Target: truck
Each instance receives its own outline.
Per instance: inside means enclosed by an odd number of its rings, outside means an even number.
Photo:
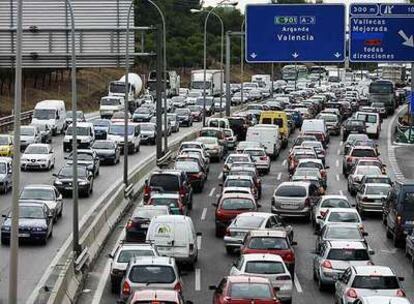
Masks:
[[[395,95],[395,90],[394,83],[389,80],[384,80],[380,80],[372,81],[369,86],[369,95],[368,99],[369,103],[376,102],[380,102],[384,104],[386,110],[388,115],[392,115],[397,105]]]
[[[402,87],[405,85],[406,75],[406,67],[400,64],[379,64],[378,66],[381,70],[381,79],[386,80],[392,81],[396,87]]]
[[[221,88],[221,81],[224,81],[224,75],[223,70],[206,70],[206,94],[212,96],[220,96]],[[190,87],[191,91],[195,91],[204,92],[204,70],[192,70],[191,73],[191,85]]]
[[[125,106],[124,97],[122,96],[106,96],[101,98],[100,102],[100,106],[99,110],[101,118],[105,118],[109,119],[112,118],[113,114],[117,112],[125,110],[124,109],[124,104]]]
[[[143,83],[141,78],[138,74],[132,73],[128,73],[128,100],[124,102],[128,102],[128,109],[132,114],[139,105],[139,97],[142,92],[143,87]],[[113,97],[125,97],[125,80],[126,74],[117,81],[111,81],[109,85],[108,96]]]
[[[171,70],[166,72],[166,94],[168,98],[179,95],[180,83],[180,77],[176,71]],[[155,96],[156,92],[157,76],[157,74],[155,70],[153,70],[149,72],[149,74],[147,84],[147,88],[149,92],[152,96]]]

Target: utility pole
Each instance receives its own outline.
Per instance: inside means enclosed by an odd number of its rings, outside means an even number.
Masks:
[[[162,81],[162,69],[163,71],[162,62],[162,35],[161,30],[162,26],[158,24],[156,34],[156,79],[157,83],[156,84],[156,128],[157,132],[156,143],[156,156],[159,160],[162,156],[162,133],[167,131],[167,126],[165,125],[163,130],[162,129],[162,90],[163,86]]]

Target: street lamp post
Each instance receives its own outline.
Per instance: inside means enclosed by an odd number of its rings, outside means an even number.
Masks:
[[[244,35],[241,35],[241,51],[240,70],[240,75],[241,89],[240,94],[241,100],[241,104],[245,103],[243,98],[244,96],[243,88],[244,70],[244,39],[245,39]],[[245,20],[244,18],[241,26],[241,30],[242,34],[244,32]]]

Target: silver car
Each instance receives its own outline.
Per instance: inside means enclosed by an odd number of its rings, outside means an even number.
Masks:
[[[352,208],[352,206],[347,197],[342,195],[323,195],[316,205],[314,205],[312,212],[311,218],[312,220],[312,224],[318,229],[320,226],[320,224],[321,220],[317,218],[319,216],[323,217],[326,213],[329,208]]]
[[[354,266],[347,269],[341,277],[339,277],[335,284],[335,302],[345,304],[353,304],[356,299],[366,296],[392,296],[405,297],[405,293],[399,284],[404,278],[398,277],[388,266]]]
[[[327,286],[332,285],[339,279],[348,267],[355,266],[362,266],[373,265],[370,256],[369,251],[366,244],[362,242],[327,241],[321,245],[320,251],[315,256],[313,262],[313,278],[318,284],[319,290],[324,290]],[[337,303],[343,303],[342,301]]]
[[[383,202],[388,196],[388,194],[391,188],[390,184],[377,184],[367,183],[362,186],[358,192],[356,198],[356,207],[360,215],[363,216],[367,212],[372,212],[383,213]]]

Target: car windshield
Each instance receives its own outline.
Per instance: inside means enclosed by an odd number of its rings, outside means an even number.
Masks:
[[[192,98],[196,97],[200,97],[201,95],[201,93],[197,92],[190,92],[188,95],[188,97],[192,97]]]
[[[197,162],[190,160],[191,161],[183,160],[179,160],[181,161],[176,161],[175,166],[176,169],[179,170],[186,172],[200,172],[201,170],[201,169]]]
[[[325,208],[349,208],[351,207],[349,203],[346,199],[338,198],[329,198],[324,200],[323,201],[320,207]]]
[[[221,209],[226,210],[251,210],[255,208],[255,205],[253,201],[249,199],[239,198],[227,198],[222,201],[221,205]]]
[[[358,120],[364,121],[370,123],[376,123],[377,121],[377,116],[372,114],[358,114],[357,117]]]
[[[167,118],[171,121],[176,121],[177,119],[177,115],[175,114],[167,114]],[[154,127],[155,129],[155,124]]]
[[[388,195],[389,189],[390,191],[390,186],[388,185],[367,185],[366,188],[365,194],[372,195],[380,195],[384,196]]]
[[[320,117],[322,118],[320,119],[322,119],[326,122],[337,122],[338,120],[337,116],[331,115],[324,115]]]
[[[160,208],[154,209],[144,208],[136,211],[133,215],[133,217],[138,218],[151,219],[156,216],[168,214],[169,213],[165,210],[167,209],[158,209]]]
[[[375,289],[373,290],[382,289],[399,289],[400,287],[398,281],[398,279],[394,276],[375,276],[375,273],[374,275],[364,276],[356,276],[353,281],[352,286],[353,288],[368,289]]]
[[[77,135],[83,136],[87,136],[91,133],[90,132],[89,128],[85,127],[77,127]],[[71,135],[69,136],[73,135],[73,127],[69,127],[66,132],[66,135]]]
[[[288,186],[281,186],[277,189],[275,194],[276,196],[287,197],[305,197],[307,193],[306,192],[306,188],[302,186],[299,186],[292,185]]]
[[[339,249],[331,249],[328,254],[327,259],[333,260],[350,261],[366,261],[370,260],[369,255],[366,249],[355,249],[341,248]]]
[[[236,187],[249,188],[253,185],[252,184],[250,180],[242,179],[227,179],[224,185],[226,187]]]
[[[243,152],[252,156],[265,156],[266,154],[267,153],[263,150],[246,150]]]
[[[391,184],[391,181],[389,177],[366,177],[365,182],[366,183],[371,183],[375,184],[382,183]]]
[[[161,188],[165,191],[170,192],[175,192],[179,190],[179,180],[177,176],[170,174],[156,174],[151,177],[150,181],[149,186],[157,188],[157,187]]]
[[[20,199],[25,200],[39,200],[54,201],[55,199],[55,193],[53,189],[32,188],[24,188],[20,196]]]
[[[362,238],[361,235],[359,228],[357,226],[345,227],[344,227],[333,226],[328,228],[326,232],[324,237],[327,239],[342,240],[358,240]]]
[[[247,283],[232,283],[230,288],[229,295],[232,299],[247,299],[251,300],[256,299],[271,299],[272,297],[271,289],[269,284],[255,283],[249,282]]]
[[[243,217],[239,217],[234,220],[233,225],[238,227],[239,228],[256,228],[260,227],[264,220],[264,218],[255,216],[241,216]]]
[[[205,137],[218,137],[218,133],[219,134],[217,130],[201,130],[200,132],[200,136]]]
[[[358,175],[379,175],[381,174],[381,170],[377,167],[360,166],[356,169],[355,174]]]
[[[114,135],[119,135],[117,136],[124,135],[125,126],[123,125],[112,125],[109,131],[109,134]],[[128,125],[128,135],[130,135],[134,134],[135,126]]]
[[[351,156],[356,157],[375,157],[377,156],[375,150],[373,149],[353,149]]]
[[[141,123],[140,126],[141,130],[144,131],[155,131],[156,125],[151,123]]]
[[[177,108],[179,109],[175,109],[175,113],[178,115],[187,115],[189,114],[188,109],[183,109]]]
[[[21,130],[21,135],[24,136],[34,136],[35,132],[35,129],[30,127],[23,127],[19,130]]]
[[[191,112],[201,112],[203,108],[201,106],[195,105],[191,105],[187,107],[189,108]]]
[[[248,248],[252,249],[271,250],[285,250],[289,249],[289,246],[286,239],[285,238],[275,237],[254,237],[249,240]]]
[[[94,126],[105,127],[109,127],[111,123],[109,120],[99,119],[93,121],[92,122]]]
[[[145,107],[141,107],[139,108],[134,112],[137,114],[150,114],[151,112],[149,108]]]
[[[47,120],[54,119],[56,116],[56,110],[54,109],[35,109],[33,116],[35,118],[39,120]]]
[[[218,142],[216,138],[212,137],[211,138],[207,137],[201,137],[196,139],[198,140],[196,141],[209,145],[218,144]]]
[[[404,198],[402,203],[404,215],[407,217],[414,217],[414,192],[407,192],[404,194]]]
[[[38,205],[40,206],[19,206],[19,218],[39,219],[44,219],[45,217],[42,206]],[[9,216],[10,218],[11,216],[11,212]]]
[[[29,145],[26,149],[24,153],[27,154],[48,154],[49,152],[49,151],[48,147],[45,146]]]
[[[117,261],[119,263],[128,263],[131,259],[132,258],[138,256],[154,256],[154,251],[150,249],[130,249],[126,250],[122,250],[119,255]]]
[[[110,106],[120,105],[121,103],[119,99],[109,98],[102,98],[101,101],[101,105]]]
[[[155,265],[137,265],[133,266],[129,274],[129,280],[134,283],[150,284],[153,283],[164,284],[168,284],[172,283],[176,280],[176,276],[173,268],[169,266]]]
[[[331,212],[328,219],[329,222],[352,222],[354,223],[359,222],[359,219],[356,213],[354,212]]]
[[[73,176],[73,168],[71,167],[66,167],[62,169],[61,170],[59,173],[59,177],[62,178],[72,178]],[[78,176],[83,177],[85,177],[87,174],[87,170],[83,167],[79,167],[77,171],[78,171]]]
[[[0,174],[6,174],[6,164],[4,163],[0,163]]]
[[[85,153],[79,153],[77,154],[78,160],[83,161],[88,161],[92,162],[93,160],[93,156],[91,154]],[[73,154],[70,154],[67,158],[67,159],[72,160],[73,158]]]
[[[93,144],[92,148],[95,149],[102,149],[104,150],[109,149],[107,150],[113,149],[115,148],[115,144],[113,142],[109,141],[97,141]]]
[[[77,111],[76,114],[76,118],[79,119],[83,118],[84,114],[83,116],[83,112],[79,111]],[[73,111],[69,111],[66,113],[66,117],[68,118],[72,118],[73,117],[72,112]]]
[[[250,162],[250,160],[248,156],[229,156],[226,161],[227,164],[231,164],[235,162]]]
[[[3,145],[7,145],[9,144],[9,140],[8,137],[4,136],[0,136],[0,146]]]
[[[278,262],[264,261],[250,261],[246,263],[245,270],[246,273],[259,274],[278,274],[285,273],[285,269],[282,263]]]

